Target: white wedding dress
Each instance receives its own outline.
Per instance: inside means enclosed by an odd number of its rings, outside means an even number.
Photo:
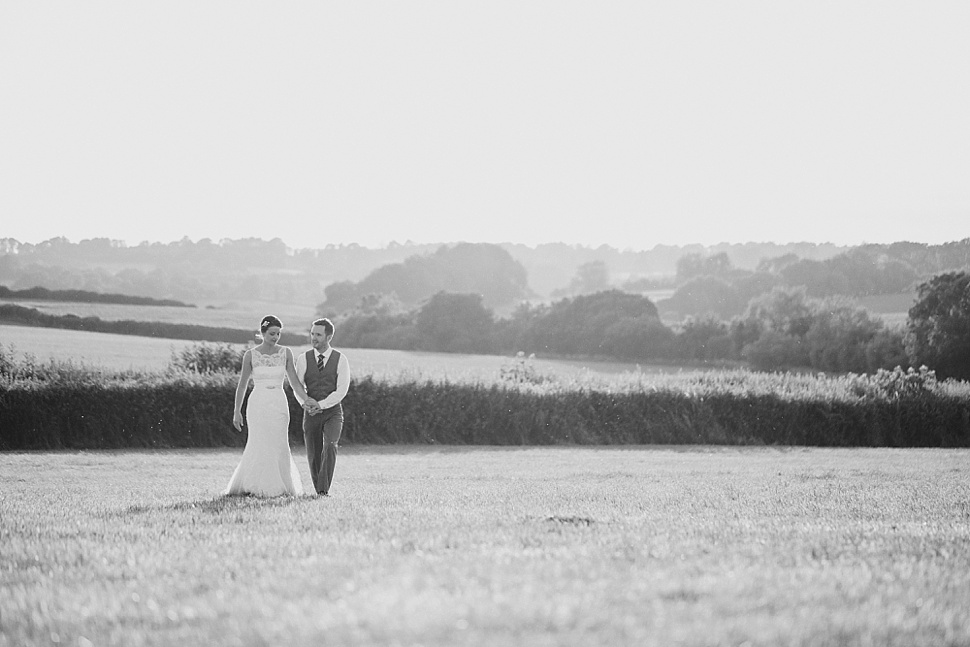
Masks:
[[[303,495],[303,487],[299,473],[291,455],[288,442],[289,410],[287,399],[282,387],[285,375],[286,349],[282,345],[274,355],[265,355],[254,349],[251,351],[253,388],[247,406],[248,439],[240,462],[232,476],[225,492],[226,496],[249,494],[268,497],[283,495]]]

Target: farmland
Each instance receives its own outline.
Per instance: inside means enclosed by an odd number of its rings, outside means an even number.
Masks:
[[[261,499],[220,497],[240,450],[146,451],[0,454],[0,610],[0,645],[367,645],[888,645],[970,645],[970,474],[967,450],[708,448],[444,448],[351,446],[343,448],[332,498]],[[309,482],[305,457],[295,456],[304,484]]]
[[[28,300],[0,300],[0,304],[10,304],[35,309],[44,314],[55,316],[72,315],[80,317],[96,317],[108,321],[128,320],[188,324],[241,329],[256,329],[262,316],[269,314],[278,315],[287,327],[296,330],[307,329],[315,316],[313,305],[286,305],[258,302],[242,304],[233,303],[216,306],[187,308],[183,307],[155,306]]]
[[[19,355],[30,353],[42,362],[54,358],[111,370],[161,371],[168,367],[173,352],[191,346],[197,342],[35,327],[0,325],[0,343],[13,346]],[[494,378],[510,358],[492,355],[468,355],[445,353],[415,352],[375,349],[348,349],[355,375],[387,375],[403,372],[416,376],[440,376],[445,377],[474,376],[486,379]],[[680,373],[681,367],[656,365],[647,366],[620,362],[586,362],[575,360],[551,360],[539,358],[534,363],[537,370],[554,373],[568,378],[585,371],[610,375],[627,372],[658,373]],[[293,351],[307,350],[308,344]]]

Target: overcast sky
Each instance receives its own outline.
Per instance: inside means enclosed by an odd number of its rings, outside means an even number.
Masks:
[[[937,243],[970,237],[970,1],[614,1],[609,2],[424,0],[327,2],[54,2],[11,0],[0,5],[0,236],[34,243],[56,236],[166,242],[183,238],[279,237],[295,248],[354,243],[372,247],[398,242],[554,242],[639,249],[668,244],[763,241],[859,243],[904,240]]]

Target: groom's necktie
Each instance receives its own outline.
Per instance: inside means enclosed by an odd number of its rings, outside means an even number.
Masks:
[[[322,371],[324,367],[325,362],[323,354],[319,354],[317,357],[317,368]]]

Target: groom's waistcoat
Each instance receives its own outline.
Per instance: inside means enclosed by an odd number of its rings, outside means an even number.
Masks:
[[[321,370],[317,366],[314,350],[310,349],[306,355],[307,365],[304,380],[308,395],[317,401],[321,401],[335,391],[337,387],[337,377],[340,354],[336,349],[333,350],[327,362]]]

